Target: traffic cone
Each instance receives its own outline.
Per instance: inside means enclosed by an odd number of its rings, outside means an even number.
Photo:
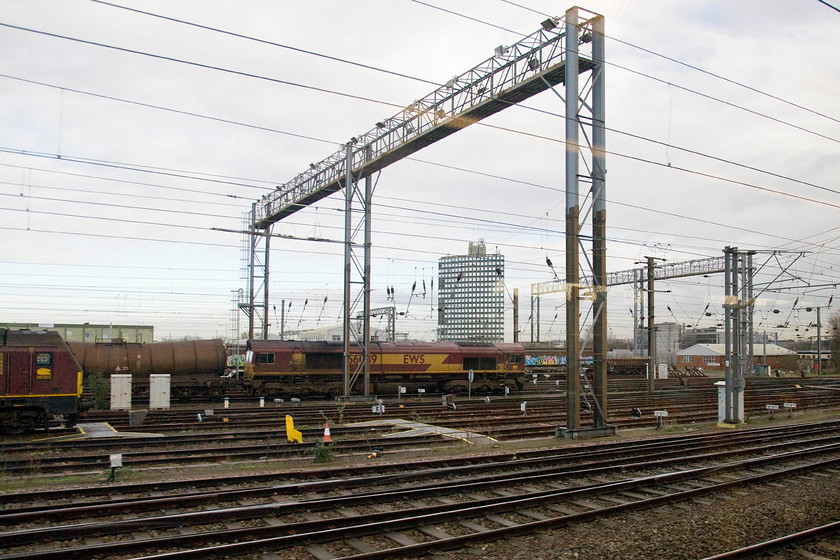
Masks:
[[[323,440],[324,443],[331,443],[331,439],[329,426],[327,421],[325,425]]]

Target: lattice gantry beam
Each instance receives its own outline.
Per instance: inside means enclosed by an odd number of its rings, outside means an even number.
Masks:
[[[654,280],[661,280],[724,272],[725,259],[721,256],[705,259],[698,259],[676,263],[668,263],[654,267]],[[638,275],[638,271],[645,269],[628,269],[607,274],[607,286],[630,284],[636,283],[642,276]],[[566,282],[555,280],[546,282],[531,283],[531,294],[534,296],[567,291]],[[580,279],[580,288],[590,288],[593,284],[591,277],[585,276]],[[644,279],[648,278],[645,274]]]
[[[451,79],[430,94],[412,103],[393,116],[376,123],[374,128],[353,140],[357,148],[353,153],[351,166],[354,174],[364,168],[364,175],[369,175],[453,133],[564,81],[566,52],[564,18],[552,18],[543,23],[543,28],[512,45],[497,48],[495,55],[477,66]],[[297,211],[343,188],[345,181],[345,151],[341,149],[320,162],[311,164],[309,168],[258,201],[252,223],[259,229],[263,229]],[[596,14],[581,22],[579,65],[578,73],[593,69],[591,47],[587,48],[592,36],[592,22]]]

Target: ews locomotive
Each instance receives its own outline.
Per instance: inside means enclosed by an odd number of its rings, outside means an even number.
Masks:
[[[430,392],[467,393],[470,373],[472,370],[472,391],[477,394],[503,393],[505,387],[511,390],[521,389],[524,380],[525,368],[523,348],[520,344],[399,342],[371,342],[369,349],[370,390],[374,394],[395,394],[401,386],[412,392],[422,389]],[[266,396],[296,396],[323,395],[333,397],[343,394],[344,372],[344,343],[268,340],[249,340],[244,367],[246,381],[251,384],[256,394]],[[359,347],[351,348],[351,363],[359,364],[361,357]],[[352,388],[354,393],[362,392],[364,380],[359,378]]]

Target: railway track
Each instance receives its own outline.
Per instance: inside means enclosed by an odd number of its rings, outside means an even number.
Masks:
[[[13,502],[4,497],[0,520],[3,558],[79,558],[104,557],[205,558],[263,554],[267,558],[384,558],[419,555],[503,539],[720,494],[810,472],[835,471],[840,467],[840,421],[618,443],[601,443],[560,450],[541,450],[426,462],[369,466],[356,476],[325,470],[319,479],[267,484],[267,479],[237,480],[233,488],[219,484],[189,491],[172,485],[134,487],[126,485],[107,489],[114,495],[105,498],[101,487],[87,495],[80,491],[71,505],[47,494],[23,494]]]
[[[831,558],[836,557],[840,549],[840,521],[822,525],[782,536],[766,541],[707,557],[702,560],[739,560],[743,559],[776,560],[791,560]]]
[[[323,404],[290,409],[234,409],[223,412],[230,422],[212,421],[197,423],[195,410],[173,410],[150,416],[155,419],[140,427],[129,426],[124,415],[104,414],[118,430],[155,432],[166,436],[154,439],[129,436],[109,439],[26,441],[0,442],[0,470],[7,475],[36,475],[87,472],[108,468],[110,453],[122,453],[124,465],[134,467],[269,462],[304,456],[314,449],[309,443],[321,441],[325,419],[332,421],[335,452],[346,454],[370,453],[374,447],[390,450],[451,446],[461,441],[434,435],[387,439],[382,436],[394,428],[337,426],[338,419],[348,422],[378,418],[410,417],[427,424],[448,428],[466,430],[502,441],[552,437],[557,426],[564,425],[563,398],[548,397],[529,402],[526,415],[519,412],[520,400],[500,399],[487,404],[482,401],[462,404],[454,411],[424,403],[402,403],[403,409],[392,405],[387,416],[372,415],[368,407],[356,406],[326,408]],[[716,394],[712,389],[611,397],[610,406],[614,412],[611,419],[621,430],[656,426],[653,409],[668,409],[670,425],[716,421]],[[840,409],[840,392],[818,387],[795,387],[777,383],[747,393],[745,407],[748,415],[764,416],[767,402],[781,403],[790,400],[798,403],[797,411]],[[284,413],[293,412],[307,444],[298,446],[287,443],[282,425]],[[644,412],[641,418],[633,418],[628,412],[637,406]]]

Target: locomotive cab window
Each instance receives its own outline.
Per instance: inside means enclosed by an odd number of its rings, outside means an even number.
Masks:
[[[40,352],[36,354],[36,365],[41,366],[50,366],[52,361],[51,358],[51,353],[47,352]]]
[[[259,355],[259,362],[263,364],[274,364],[275,360],[275,357],[274,353],[264,353]]]

